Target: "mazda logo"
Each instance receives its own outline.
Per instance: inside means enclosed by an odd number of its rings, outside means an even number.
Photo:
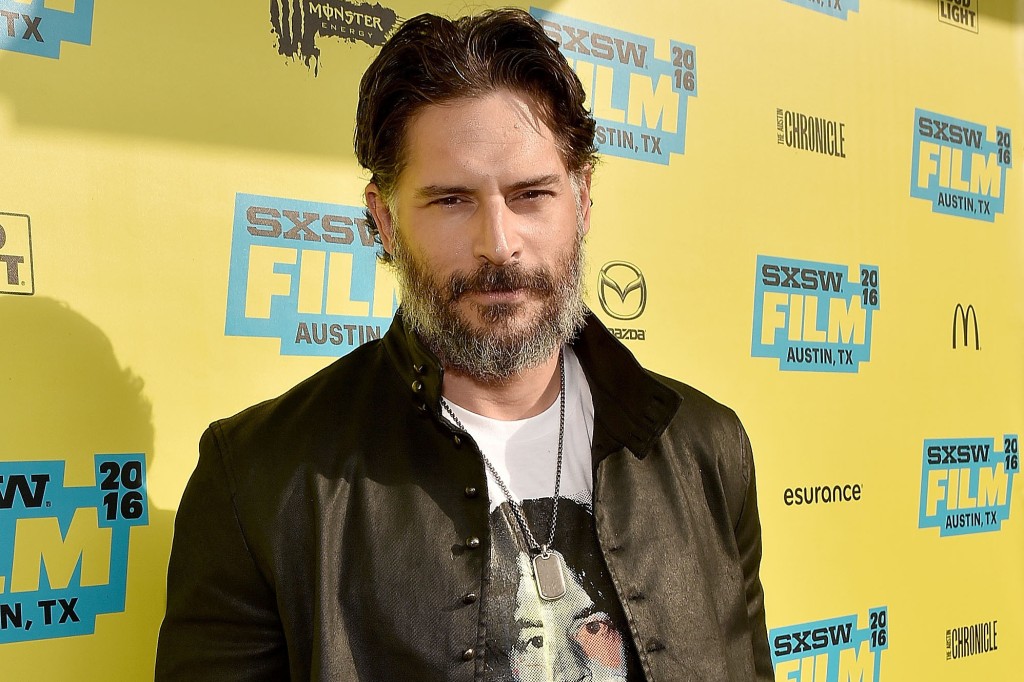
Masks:
[[[643,272],[635,265],[625,261],[612,261],[605,264],[600,270],[598,288],[598,296],[602,309],[611,317],[618,320],[632,320],[642,316],[647,302],[647,289]]]

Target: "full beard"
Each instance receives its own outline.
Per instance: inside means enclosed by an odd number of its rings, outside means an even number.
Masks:
[[[564,344],[570,342],[582,329],[587,309],[582,300],[582,283],[584,256],[581,232],[554,272],[545,267],[527,268],[517,263],[500,266],[485,263],[472,272],[455,272],[442,281],[435,279],[425,265],[406,250],[396,229],[396,241],[392,256],[402,295],[402,310],[405,321],[446,368],[486,383],[505,383],[518,373],[544,363]],[[473,304],[481,324],[473,324],[459,308],[462,297],[477,292],[501,292],[525,289],[529,300],[523,303]],[[535,312],[527,317],[529,308],[535,308]]]

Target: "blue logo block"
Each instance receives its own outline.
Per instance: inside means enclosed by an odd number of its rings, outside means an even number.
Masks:
[[[778,679],[793,680],[822,680],[828,682],[847,680],[880,681],[882,657],[883,652],[888,649],[888,609],[884,606],[868,610],[867,628],[858,629],[858,617],[854,615],[831,618],[802,624],[773,628],[769,633],[773,664]]]
[[[841,19],[845,21],[848,17],[849,12],[859,12],[859,0],[785,0],[789,3],[825,14],[829,16]]]
[[[377,259],[377,249],[362,208],[238,193],[235,206],[225,331],[226,335],[278,338],[282,355],[342,356],[369,340],[378,339],[387,328],[398,306],[398,289],[390,272]]]
[[[1002,442],[1003,450],[998,452],[993,438],[925,439],[923,449],[919,524],[920,528],[939,528],[939,536],[944,537],[998,531],[1009,516],[1013,480],[1020,470],[1018,434],[1005,434]]]
[[[976,123],[916,108],[911,169],[911,196],[932,202],[932,212],[992,222],[997,214],[1004,212],[1007,170],[1012,167],[1012,135],[1009,129],[996,127],[994,140],[986,139],[986,126]]]
[[[751,356],[779,359],[781,370],[857,373],[861,362],[870,360],[873,315],[880,307],[878,266],[860,265],[858,278],[850,280],[847,266],[835,264],[758,255],[755,286]]]
[[[76,0],[74,12],[68,12],[46,8],[43,0],[34,0],[30,3],[16,2],[12,0],[0,0],[0,49],[55,59],[59,58],[62,41],[90,46],[94,8],[94,0]]]
[[[597,123],[596,141],[602,154],[667,165],[672,154],[684,154],[688,100],[697,96],[696,47],[686,43],[670,40],[670,60],[656,59],[654,39],[533,7],[530,11],[542,25],[547,35],[558,43],[562,52],[579,77],[587,94],[587,102]]]
[[[0,644],[90,634],[94,632],[97,615],[123,612],[125,608],[130,528],[149,524],[145,458],[143,454],[95,455],[95,486],[64,487],[65,461],[0,462]]]

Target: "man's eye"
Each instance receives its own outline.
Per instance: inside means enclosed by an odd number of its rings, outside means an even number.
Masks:
[[[535,189],[537,190],[527,190],[521,193],[517,198],[521,199],[530,200],[534,200],[542,198],[550,195],[550,191]]]
[[[462,198],[455,196],[446,196],[434,200],[433,204],[442,206],[446,207],[455,206],[462,203]]]
[[[544,639],[543,636],[538,635],[533,637],[529,641],[529,646],[540,649],[543,648]]]

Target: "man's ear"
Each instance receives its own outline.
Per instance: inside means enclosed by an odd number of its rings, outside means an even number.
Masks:
[[[364,198],[368,209],[377,227],[384,250],[389,254],[393,254],[393,249],[395,237],[394,232],[394,223],[389,209],[378,186],[374,182],[369,182],[364,191]]]
[[[588,234],[590,227],[590,220],[592,204],[591,193],[592,167],[588,166],[580,172],[576,181],[578,185],[579,200],[582,208],[582,230],[584,235]]]

